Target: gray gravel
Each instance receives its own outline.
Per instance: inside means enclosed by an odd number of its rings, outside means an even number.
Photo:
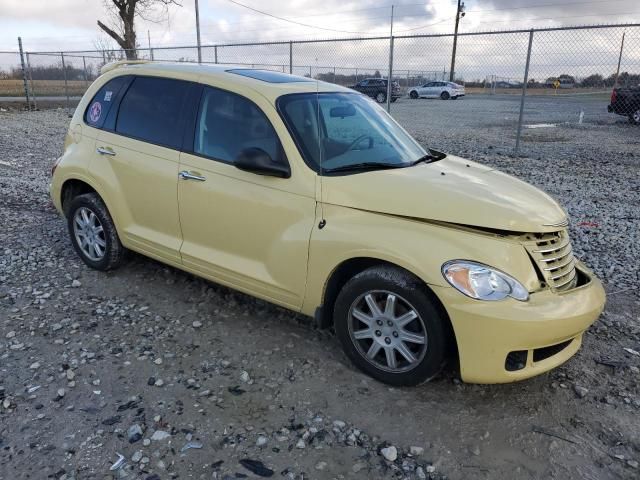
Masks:
[[[581,479],[638,478],[640,454],[640,302],[638,290],[638,131],[618,121],[534,132],[525,142],[527,157],[514,158],[504,155],[510,128],[498,125],[459,128],[456,136],[429,118],[454,116],[447,108],[461,109],[469,122],[480,121],[481,106],[469,98],[455,102],[397,102],[396,116],[424,142],[509,171],[553,193],[570,210],[575,250],[602,276],[611,295],[604,316],[587,333],[582,351],[567,364],[546,375],[512,385],[482,386],[461,384],[452,368],[428,385],[401,390],[376,383],[352,368],[330,332],[315,330],[307,319],[136,255],[120,270],[106,274],[87,269],[72,252],[64,222],[48,203],[47,186],[50,166],[60,150],[68,118],[62,111],[0,112],[0,478],[106,479],[123,478],[152,480],[170,478],[226,479],[265,476],[296,479],[371,478],[531,479],[544,478]]]

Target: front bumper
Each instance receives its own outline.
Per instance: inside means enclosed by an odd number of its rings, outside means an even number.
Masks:
[[[605,305],[605,293],[601,283],[585,266],[579,263],[577,267],[586,278],[586,283],[572,290],[561,293],[554,293],[548,290],[531,294],[528,302],[521,302],[511,299],[495,302],[479,301],[467,297],[451,287],[432,287],[448,312],[455,334],[458,348],[461,378],[466,382],[477,383],[505,383],[525,379],[549,371],[571,358],[579,349],[584,331],[599,317]],[[507,358],[511,352],[519,352],[524,356],[523,367],[516,370],[507,369]]]

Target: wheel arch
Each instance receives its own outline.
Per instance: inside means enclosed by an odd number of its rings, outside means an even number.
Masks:
[[[92,185],[86,181],[78,178],[67,178],[62,184],[60,192],[60,202],[64,215],[68,216],[68,207],[72,199],[79,195],[90,193],[95,193],[100,195]]]
[[[451,346],[455,351],[455,358],[458,359],[457,344],[455,333],[450,318],[444,305],[428,284],[415,273],[404,267],[390,261],[372,257],[354,257],[343,261],[334,267],[325,283],[322,296],[322,305],[315,311],[315,320],[320,328],[331,328],[333,324],[333,308],[338,295],[343,286],[352,278],[359,273],[367,269],[378,266],[386,266],[398,269],[409,274],[417,280],[423,291],[432,301],[434,305],[445,321],[446,334],[451,341]]]

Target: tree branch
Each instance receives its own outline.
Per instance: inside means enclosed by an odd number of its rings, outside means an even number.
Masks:
[[[97,23],[100,28],[112,38],[117,42],[120,47],[126,50],[127,49],[127,45],[124,39],[113,30],[104,24],[99,20],[98,19]]]

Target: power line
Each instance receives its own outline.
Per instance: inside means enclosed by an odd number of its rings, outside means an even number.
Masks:
[[[306,27],[329,31],[344,33],[359,34],[365,34],[368,32],[354,31],[340,30],[321,27],[316,26],[299,22],[282,17],[277,16],[254,8],[236,1],[237,0],[228,0],[229,2],[242,7],[263,15],[271,17],[276,19],[290,23],[295,24]]]

